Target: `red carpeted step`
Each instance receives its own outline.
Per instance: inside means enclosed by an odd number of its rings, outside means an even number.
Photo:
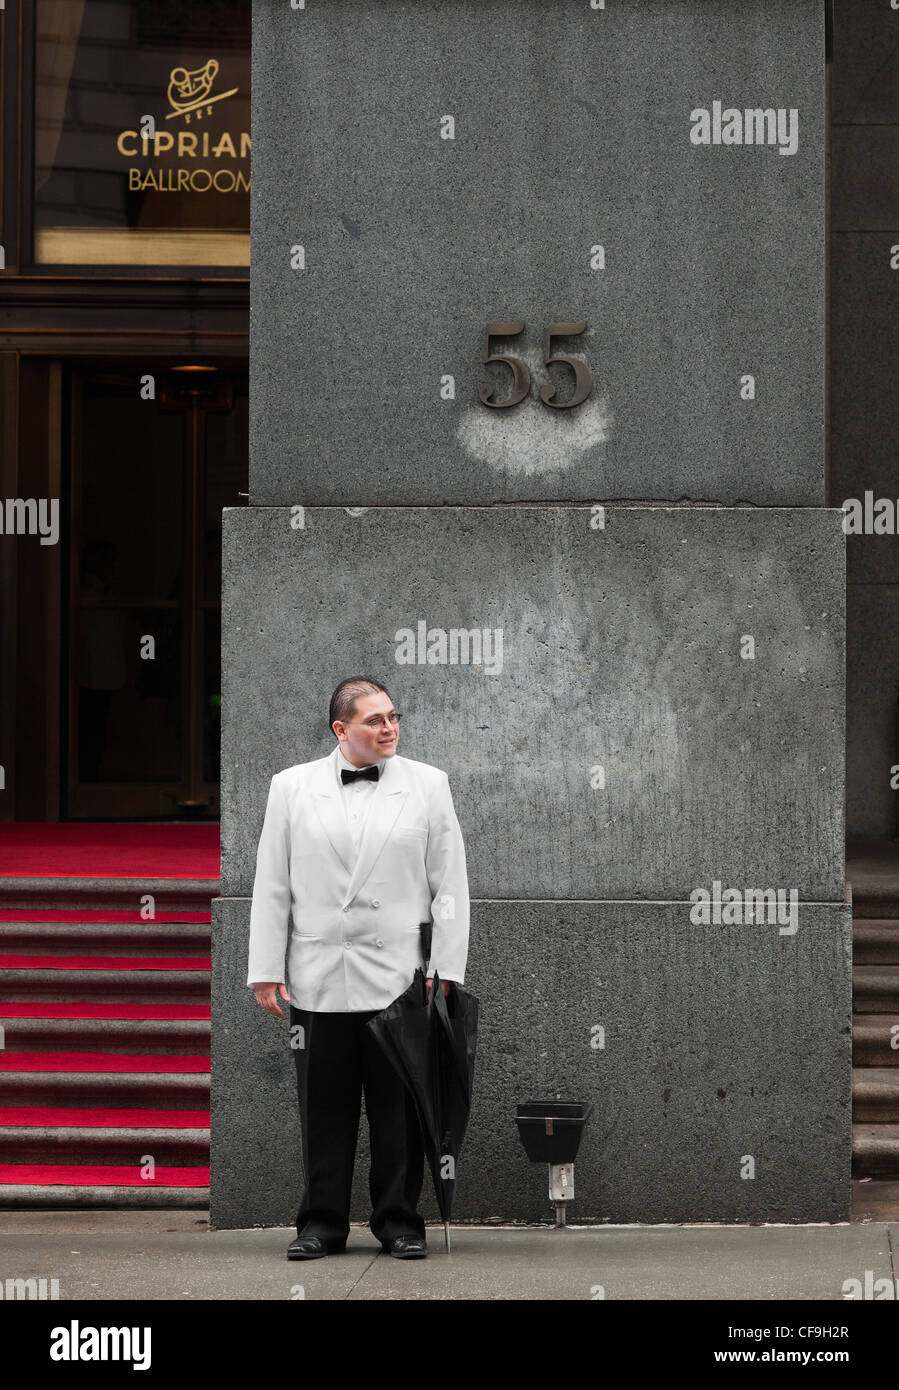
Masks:
[[[118,957],[151,955],[155,957],[208,957],[211,944],[211,928],[208,923],[34,922],[0,921],[0,953],[7,955],[114,955]]]
[[[202,1073],[210,1071],[210,1058],[196,1055],[130,1054],[83,1052],[0,1052],[0,1072],[90,1073],[95,1072],[110,1073],[117,1072],[154,1073],[163,1074]]]
[[[128,1186],[141,1187],[207,1187],[209,1183],[209,1167],[169,1168],[157,1167],[153,1179],[141,1177],[139,1166],[0,1164],[0,1183],[23,1185]]]
[[[17,1125],[52,1126],[72,1126],[106,1128],[170,1128],[201,1129],[210,1127],[210,1114],[209,1110],[195,1110],[103,1108],[99,1107],[87,1109],[45,1106],[0,1106],[0,1127]]]
[[[211,1020],[211,1007],[207,1004],[175,1004],[100,1002],[51,1002],[13,1002],[0,1004],[0,1018],[31,1018],[116,1019],[150,1020],[160,1019],[185,1020]]]
[[[0,877],[40,877],[218,879],[220,875],[220,836],[218,824],[178,825],[135,823],[5,823],[0,831]]]
[[[210,972],[212,959],[206,957],[147,957],[76,955],[4,955],[0,956],[0,968],[9,969],[80,970],[190,970]]]
[[[207,924],[211,922],[211,912],[198,910],[170,911],[158,911],[153,919],[143,918],[137,908],[132,911],[121,910],[49,909],[32,909],[6,908],[0,910],[0,922],[120,923],[139,924],[144,925],[194,923]]]

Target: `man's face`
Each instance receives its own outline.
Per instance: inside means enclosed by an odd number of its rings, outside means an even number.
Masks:
[[[357,697],[354,714],[346,721],[335,720],[332,727],[339,740],[342,755],[356,767],[368,766],[383,758],[393,756],[396,752],[399,728],[397,723],[385,724],[385,719],[396,713],[390,697],[383,691]]]

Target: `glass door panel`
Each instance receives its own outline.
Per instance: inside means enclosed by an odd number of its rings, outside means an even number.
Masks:
[[[157,373],[157,400],[141,399],[141,368],[72,372],[71,553],[69,567],[69,737],[67,814],[72,818],[215,817],[218,813],[220,701],[221,514],[224,507],[244,504],[247,487],[247,381],[245,372]]]

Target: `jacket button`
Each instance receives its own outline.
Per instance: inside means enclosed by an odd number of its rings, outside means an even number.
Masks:
[[[345,913],[348,912],[349,908],[348,904],[347,906],[342,907],[342,911]]]
[[[374,908],[379,908],[381,904],[379,899],[371,899],[371,906]]]
[[[377,948],[378,947],[383,947],[383,940],[379,938],[376,941]]]
[[[351,949],[352,943],[349,941],[345,941],[344,945],[347,950]]]

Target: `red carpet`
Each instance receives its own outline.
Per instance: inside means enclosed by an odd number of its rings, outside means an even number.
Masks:
[[[97,823],[0,823],[0,877],[171,878],[220,878],[219,824]]]
[[[210,1069],[210,1057],[201,1055],[129,1054],[90,1052],[16,1052],[2,1051],[0,1055],[0,1072],[95,1073],[145,1073],[170,1074],[209,1073]]]
[[[141,1177],[139,1166],[121,1166],[0,1164],[0,1183],[22,1185],[88,1186],[182,1187],[205,1187],[209,1185],[209,1168],[157,1168],[153,1179]]]

